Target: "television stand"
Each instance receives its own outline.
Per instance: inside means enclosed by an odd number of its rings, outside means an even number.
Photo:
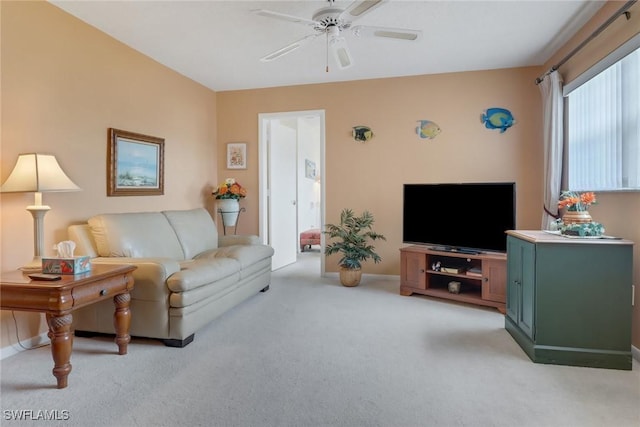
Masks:
[[[483,252],[482,251],[466,248],[462,248],[446,246],[430,246],[429,249],[434,251],[443,252],[449,252],[465,254],[474,255],[482,254]]]
[[[483,253],[480,251],[471,249],[463,248],[450,247],[445,250],[448,252],[453,252],[457,253],[473,255],[477,255]]]
[[[401,266],[400,295],[409,296],[415,293],[445,299],[485,306],[494,307],[504,314],[506,298],[506,254],[471,251],[461,249],[453,250],[444,246],[444,250],[437,250],[432,247],[415,245],[401,248]],[[449,285],[451,281],[460,283],[458,293],[450,292]]]

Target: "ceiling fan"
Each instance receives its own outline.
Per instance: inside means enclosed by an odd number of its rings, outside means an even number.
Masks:
[[[330,50],[335,57],[340,69],[348,68],[354,64],[346,42],[342,36],[342,32],[350,29],[353,34],[358,37],[370,37],[392,39],[407,41],[417,41],[423,33],[419,30],[368,26],[352,26],[353,22],[389,0],[362,0],[354,1],[345,8],[334,5],[335,0],[327,0],[329,5],[316,10],[310,19],[262,9],[252,10],[255,14],[267,17],[286,21],[311,27],[315,32],[308,35],[264,56],[260,60],[264,62],[272,61],[296,50],[311,40],[326,34],[327,46],[327,54]],[[327,73],[329,68],[327,63]]]

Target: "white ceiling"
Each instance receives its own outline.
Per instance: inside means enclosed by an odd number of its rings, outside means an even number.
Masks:
[[[250,12],[255,9],[265,9],[309,19],[317,9],[327,6],[329,2],[314,0],[280,1],[265,0],[259,1],[184,0],[160,1],[83,1],[49,0],[53,4],[159,62],[215,91],[221,91],[390,77],[506,68],[541,65],[585,23],[606,2],[583,0],[440,1],[389,1],[357,20],[354,24],[423,30],[423,37],[417,42],[364,38],[358,38],[349,32],[344,32],[354,63],[353,67],[343,70],[337,68],[329,56],[329,73],[325,69],[327,63],[326,38],[318,37],[299,49],[271,62],[262,62],[258,59],[315,31],[308,26],[260,16]],[[336,0],[336,6],[347,7],[351,0]]]

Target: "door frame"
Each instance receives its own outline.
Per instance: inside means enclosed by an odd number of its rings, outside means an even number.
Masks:
[[[320,164],[317,168],[320,175],[320,229],[324,230],[325,217],[325,114],[325,110],[303,110],[297,111],[271,113],[258,113],[258,125],[259,137],[258,144],[259,166],[258,176],[259,180],[259,234],[262,238],[265,245],[269,240],[269,223],[268,212],[270,189],[268,185],[269,162],[268,149],[269,136],[267,133],[267,123],[271,120],[275,119],[296,118],[312,116],[317,116],[320,121]],[[324,255],[325,239],[324,234],[321,234],[321,252],[320,275],[324,277],[325,271],[325,259]]]

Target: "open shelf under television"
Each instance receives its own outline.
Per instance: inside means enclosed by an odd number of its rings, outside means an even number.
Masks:
[[[400,294],[407,296],[414,294],[418,294],[496,308],[501,312],[505,313],[506,291],[506,254],[498,252],[465,253],[448,250],[436,250],[429,246],[413,245],[401,248],[401,271]],[[461,282],[459,293],[449,292],[449,285],[451,281]]]

